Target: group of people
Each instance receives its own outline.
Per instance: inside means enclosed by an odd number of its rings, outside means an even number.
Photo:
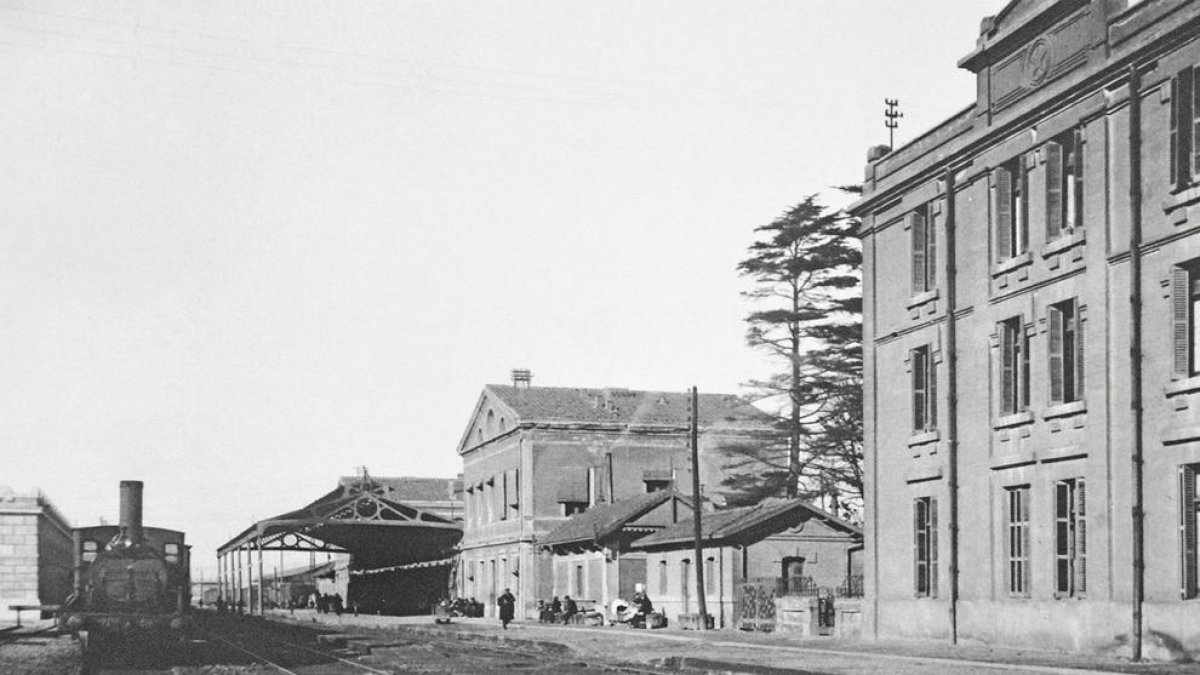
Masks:
[[[558,596],[554,596],[548,605],[543,599],[538,601],[539,622],[544,623],[557,623],[568,624],[579,612],[578,603],[566,594],[561,601]]]
[[[329,594],[321,594],[314,592],[311,597],[309,606],[316,609],[318,613],[323,613],[327,614],[332,612],[339,616],[343,615],[344,609],[343,599],[339,593]]]

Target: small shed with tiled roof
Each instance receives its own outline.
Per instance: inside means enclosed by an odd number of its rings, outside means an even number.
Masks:
[[[719,626],[738,626],[738,591],[743,583],[768,581],[796,593],[844,587],[854,593],[861,589],[861,529],[802,500],[769,499],[755,505],[703,513],[701,517],[702,546],[707,608]],[[634,540],[630,548],[647,554],[647,590],[657,607],[672,619],[699,611],[695,580],[694,525],[689,519]]]
[[[682,520],[690,523],[692,516],[691,501],[673,490],[662,490],[628,498],[614,503],[598,505],[582,513],[572,516],[538,541],[543,553],[553,559],[553,593],[558,596],[570,595],[578,600],[595,601],[598,607],[608,609],[615,598],[632,599],[636,585],[645,581],[646,556],[644,552],[631,550],[630,546],[636,539],[669,527]]]

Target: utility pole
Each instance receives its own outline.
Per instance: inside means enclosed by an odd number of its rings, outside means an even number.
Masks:
[[[695,573],[697,595],[699,602],[699,624],[696,629],[703,631],[707,629],[707,607],[705,589],[704,566],[702,540],[702,519],[698,448],[698,390],[694,385],[691,389],[690,439],[692,478],[693,515],[694,533]]]
[[[898,119],[903,117],[903,113],[897,111],[899,103],[898,99],[885,99],[885,104],[887,108],[884,113],[885,117],[885,125],[889,130],[889,150],[894,150],[894,134],[899,125]]]

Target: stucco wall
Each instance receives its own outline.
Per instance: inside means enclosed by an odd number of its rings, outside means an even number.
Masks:
[[[968,132],[904,163],[904,149],[887,161],[895,175],[872,187],[890,197],[864,215],[867,336],[865,412],[868,498],[867,636],[945,638],[949,636],[950,495],[948,488],[949,348],[946,311],[945,226],[949,204],[943,200],[933,221],[939,237],[938,293],[914,299],[906,260],[912,244],[902,216],[922,204],[946,199],[943,160],[972,143],[975,149],[955,162],[957,397],[959,497],[959,637],[981,641],[1086,650],[1108,647],[1130,635],[1132,584],[1132,417],[1130,412],[1129,93],[1116,74],[1109,89],[1082,89],[1089,68],[1101,67],[1105,50],[1094,50],[1089,63],[1000,112],[981,109]],[[1166,284],[1173,266],[1200,256],[1200,201],[1173,194],[1168,177],[1169,78],[1183,66],[1200,62],[1200,45],[1193,41],[1159,57],[1155,67],[1143,73],[1142,121],[1143,209],[1142,344],[1143,348],[1146,626],[1200,650],[1200,600],[1180,601],[1178,466],[1200,459],[1200,389],[1172,383],[1170,301]],[[1065,239],[1047,241],[1044,143],[1076,125],[1083,129],[1084,198],[1082,230]],[[1030,153],[1028,262],[1003,265],[995,258],[988,172],[1003,162]],[[1054,482],[1075,477],[1087,478],[1087,588],[1075,597],[1056,597],[1054,590]],[[1049,400],[1047,310],[1051,304],[1073,298],[1082,306],[1086,386],[1082,403],[1054,407]],[[1021,315],[1031,351],[1029,413],[1005,419],[999,411],[997,322]],[[1006,583],[1005,490],[1017,486],[1030,487],[1030,590],[1027,597],[1010,597]],[[914,590],[913,500],[923,497],[938,498],[938,597],[916,598]],[[938,430],[931,434],[913,434],[911,393],[908,357],[913,348],[930,344],[936,362]],[[1145,3],[1141,8],[1162,20],[1143,29],[1162,36],[1187,15],[1198,16],[1197,3]],[[1098,21],[1090,39],[1104,41],[1106,23]],[[1175,14],[1158,13],[1169,4],[1181,7]]]

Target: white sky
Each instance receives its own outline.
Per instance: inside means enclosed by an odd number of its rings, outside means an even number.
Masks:
[[[483,383],[507,381],[511,367],[532,368],[535,384],[740,392],[739,384],[767,371],[743,342],[746,284],[734,272],[756,225],[768,222],[809,193],[860,180],[867,146],[885,141],[882,98],[899,98],[905,115],[897,140],[902,143],[971,103],[975,81],[954,63],[973,48],[980,18],[999,11],[1005,0],[762,0],[324,1],[0,0],[0,154],[6,168],[0,191],[0,484],[45,491],[76,526],[116,517],[118,480],[145,479],[147,523],[188,531],[197,562],[211,566],[214,547],[254,520],[299,507],[363,464],[375,475],[454,475],[462,469],[455,447]]]

